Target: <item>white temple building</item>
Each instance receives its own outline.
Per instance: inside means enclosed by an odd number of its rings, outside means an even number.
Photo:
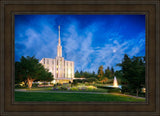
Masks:
[[[49,58],[41,58],[43,59],[39,62],[46,68],[49,69],[49,73],[50,72],[54,75],[53,79],[54,77],[54,81],[52,82],[57,83],[68,83],[69,81],[72,82],[74,77],[74,62],[72,61],[68,61],[64,60],[64,58],[62,56],[62,49],[60,37],[60,25],[59,27],[59,36],[57,50],[57,55],[55,59]]]

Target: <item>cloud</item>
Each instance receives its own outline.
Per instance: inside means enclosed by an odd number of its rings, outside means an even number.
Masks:
[[[18,60],[22,56],[34,56],[40,60],[45,57],[46,58],[55,58],[57,54],[58,32],[58,24],[64,22],[61,25],[61,32],[62,54],[66,61],[67,60],[75,62],[75,71],[80,70],[92,72],[93,71],[97,72],[99,66],[101,65],[105,68],[113,66],[117,70],[120,68],[115,66],[122,61],[124,54],[128,54],[131,57],[136,56],[145,55],[145,31],[142,30],[136,33],[132,32],[126,35],[126,32],[123,32],[123,29],[128,27],[126,25],[118,26],[118,22],[114,22],[110,28],[105,20],[99,21],[92,19],[92,22],[80,29],[81,20],[74,18],[69,17],[64,21],[65,16],[61,16],[62,21],[58,21],[58,15],[53,18],[49,17],[41,16],[41,18],[36,17],[35,20],[33,17],[33,22],[28,25],[23,27],[24,23],[16,25],[15,38],[15,59]]]

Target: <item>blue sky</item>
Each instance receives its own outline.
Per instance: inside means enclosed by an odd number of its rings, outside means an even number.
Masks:
[[[66,60],[75,61],[75,71],[80,70],[92,72],[93,71],[97,72],[98,67],[102,64],[105,70],[105,68],[113,66],[115,70],[119,70],[121,68],[116,66],[117,63],[121,63],[123,58],[124,54],[128,54],[130,57],[137,56],[145,56],[145,15],[15,15],[15,61],[19,61],[22,56],[32,56],[34,55],[37,59],[41,60],[43,58],[55,58],[57,53],[58,35],[58,25],[62,26],[61,27],[61,37],[62,51],[62,55]]]

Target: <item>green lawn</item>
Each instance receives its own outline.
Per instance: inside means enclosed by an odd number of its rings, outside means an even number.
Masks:
[[[108,90],[106,89],[100,88],[98,88],[94,90],[58,90],[60,91],[67,91],[78,92],[76,91],[81,92],[108,92]],[[43,87],[39,88],[30,88],[32,89],[26,88],[22,88],[29,92],[30,91],[57,91],[57,90],[53,90],[53,87]]]
[[[103,102],[101,101],[110,102],[114,101],[118,102],[120,101],[123,102],[143,102],[146,100],[144,99],[138,98],[126,96],[121,95],[107,94],[97,94],[81,93],[52,93],[36,92],[15,92],[15,101],[70,101],[68,102],[77,101],[86,102],[89,101],[98,101]]]
[[[38,87],[34,88],[34,87],[30,89],[28,88],[23,88],[27,90],[25,91],[52,91],[53,89],[53,87]]]

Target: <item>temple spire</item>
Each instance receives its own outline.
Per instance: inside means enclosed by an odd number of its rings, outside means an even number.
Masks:
[[[58,26],[59,32],[59,36],[57,49],[57,55],[58,57],[62,57],[62,48],[60,38],[60,25]]]
[[[59,32],[59,36],[58,45],[60,46],[61,45],[60,36],[60,25],[58,26]]]

